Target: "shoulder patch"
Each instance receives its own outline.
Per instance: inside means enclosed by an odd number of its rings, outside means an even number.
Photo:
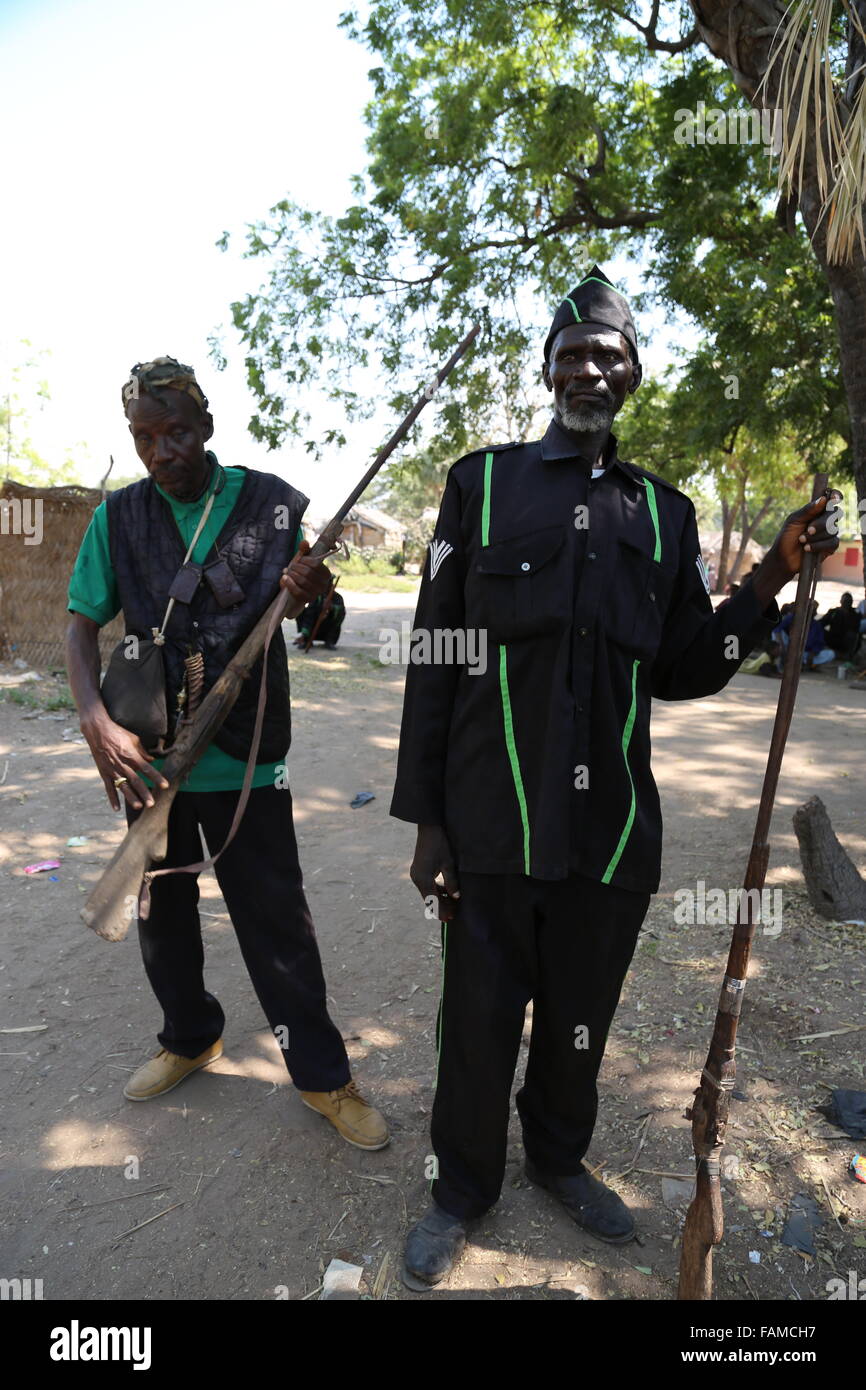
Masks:
[[[430,564],[430,577],[432,581],[436,576],[442,563],[453,551],[452,545],[443,539],[429,542]]]
[[[711,591],[708,571],[701,552],[699,551],[695,561],[701,579],[708,595]]]

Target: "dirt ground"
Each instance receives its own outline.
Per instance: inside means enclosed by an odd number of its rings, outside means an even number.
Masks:
[[[369,1155],[347,1146],[294,1092],[242,965],[233,932],[212,875],[202,881],[208,984],[226,1010],[225,1056],[161,1101],[131,1106],[120,1095],[126,1076],[154,1050],[158,1018],[132,935],[124,944],[107,944],[81,925],[79,905],[121,835],[70,710],[46,708],[59,687],[50,677],[16,686],[22,672],[0,667],[6,697],[0,704],[0,1044],[3,1105],[0,1276],[42,1278],[45,1299],[298,1299],[318,1297],[323,1270],[335,1255],[364,1267],[363,1291],[379,1299],[673,1299],[684,1205],[663,1200],[665,1175],[692,1173],[690,1130],[683,1117],[706,1053],[728,943],[729,927],[676,925],[674,892],[686,886],[737,887],[745,867],[778,683],[740,675],[722,695],[693,703],[655,706],[654,755],[667,826],[664,868],[611,1034],[600,1083],[600,1116],[588,1162],[618,1190],[638,1215],[639,1242],[616,1250],[591,1240],[522,1176],[519,1126],[513,1121],[503,1198],[481,1224],[446,1287],[426,1295],[410,1294],[396,1279],[405,1231],[424,1208],[440,964],[437,933],[407,877],[413,830],[388,816],[401,702],[402,669],[378,663],[378,629],[411,619],[414,595],[353,593],[339,651],[291,655],[295,733],[290,768],[305,881],[320,939],[331,1004],[362,1087],[388,1114],[391,1147]],[[715,1262],[717,1299],[826,1299],[828,1278],[866,1275],[866,1190],[847,1169],[858,1146],[817,1111],[835,1086],[864,1089],[866,928],[823,922],[808,907],[791,820],[793,809],[817,790],[847,851],[866,872],[866,694],[822,674],[803,678],[775,813],[768,884],[783,889],[783,928],[777,936],[758,932],[738,1041],[738,1077],[726,1153],[739,1159],[739,1176],[725,1180],[726,1236]],[[798,1192],[814,1196],[823,1213],[815,1260],[779,1244],[788,1204]],[[22,866],[50,857],[63,861],[56,873],[26,876]],[[355,811],[348,803],[362,789],[377,799]]]

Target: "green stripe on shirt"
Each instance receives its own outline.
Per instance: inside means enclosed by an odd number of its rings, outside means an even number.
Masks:
[[[530,874],[530,830],[527,803],[515,738],[507,672],[507,654],[505,645],[500,645],[499,679],[506,747],[520,813],[523,837],[524,868],[526,875]],[[492,484],[493,452],[487,452],[485,457],[484,484],[481,525],[481,545],[486,547],[489,543]]]
[[[519,806],[523,835],[524,872],[530,875],[530,831],[527,805],[521,770],[515,742],[512,711],[508,684],[506,648],[503,644],[500,648],[499,675],[506,747]]]
[[[631,704],[623,731],[621,747],[631,790],[631,798],[629,811],[618,844],[601,880],[605,884],[609,883],[619,863],[631,833],[636,811],[636,793],[628,757],[629,747],[636,716],[637,698],[636,682],[640,659],[635,659],[633,664]]]
[[[655,543],[653,559],[657,564],[661,561],[662,547],[659,518],[656,494],[654,484],[648,479],[644,479],[648,502],[655,533]]]

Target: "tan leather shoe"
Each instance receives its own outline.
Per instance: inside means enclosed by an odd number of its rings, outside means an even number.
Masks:
[[[301,1092],[301,1097],[305,1105],[321,1114],[330,1121],[346,1141],[362,1149],[377,1150],[385,1147],[389,1142],[390,1137],[384,1117],[363,1098],[354,1081],[350,1081],[346,1086],[330,1092]]]
[[[181,1083],[191,1073],[208,1065],[223,1054],[223,1041],[219,1039],[198,1056],[192,1059],[177,1055],[162,1048],[155,1056],[136,1071],[124,1087],[123,1094],[130,1101],[143,1101],[165,1094]]]

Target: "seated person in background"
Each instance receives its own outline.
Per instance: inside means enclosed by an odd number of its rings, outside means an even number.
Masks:
[[[834,659],[836,654],[832,648],[827,646],[824,628],[817,618],[818,601],[813,599],[811,618],[804,651],[802,664],[804,669],[813,670]],[[778,634],[784,651],[779,663],[784,661],[784,653],[787,649],[790,638],[790,632],[794,617],[793,604],[772,635]]]
[[[740,673],[751,674],[757,674],[768,677],[778,677],[781,672],[781,664],[783,656],[782,644],[771,637],[760,646],[752,651],[749,656],[740,666]]]
[[[846,660],[853,656],[859,643],[860,629],[860,618],[854,608],[853,597],[848,591],[841,595],[839,606],[829,610],[821,620],[827,643],[841,660]]]
[[[345,605],[343,597],[333,588],[329,594],[320,595],[305,607],[297,621],[299,635],[294,641],[294,645],[304,648],[311,644],[310,637],[315,632],[314,640],[323,642],[327,649],[332,650],[336,647],[345,615]],[[318,622],[324,608],[324,615],[320,623]]]

